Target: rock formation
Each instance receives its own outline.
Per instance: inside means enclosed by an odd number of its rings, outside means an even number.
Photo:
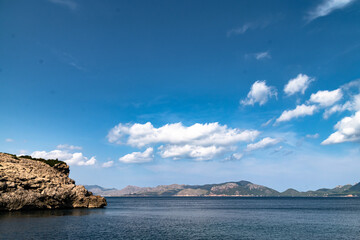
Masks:
[[[34,159],[22,157],[18,157],[10,154],[0,153],[0,210],[5,210],[9,211],[16,210],[43,209],[74,208],[96,208],[103,207],[107,205],[105,198],[99,196],[95,196],[81,185],[75,185],[75,181],[69,178],[69,166],[64,162],[53,160],[47,161],[40,159]]]

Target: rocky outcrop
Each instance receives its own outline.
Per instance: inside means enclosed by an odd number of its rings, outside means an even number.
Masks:
[[[99,196],[95,196],[81,185],[75,185],[75,181],[69,178],[69,166],[63,162],[53,160],[54,166],[50,166],[46,161],[40,161],[35,159],[31,159],[3,153],[0,153],[0,210],[5,210],[9,211],[16,210],[43,209],[74,208],[96,208],[103,207],[107,205],[105,198]]]

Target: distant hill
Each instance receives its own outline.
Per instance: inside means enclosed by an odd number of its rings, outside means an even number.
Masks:
[[[360,182],[358,183],[353,186],[349,188],[349,192],[360,192]]]
[[[195,185],[181,185],[177,184],[167,185],[160,185],[156,187],[139,187],[130,185],[120,190],[112,188],[111,189],[103,188],[97,185],[84,185],[87,189],[95,194],[106,196],[134,196],[132,197],[141,196],[233,196],[256,197],[317,197],[340,196],[360,196],[360,183],[353,186],[349,184],[342,186],[338,186],[332,189],[323,188],[313,191],[301,192],[290,188],[283,192],[279,192],[265,186],[254,184],[248,181],[240,181],[238,182],[228,182],[217,184]]]

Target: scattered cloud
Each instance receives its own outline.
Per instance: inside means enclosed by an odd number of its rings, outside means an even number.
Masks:
[[[49,2],[63,6],[64,6],[70,9],[71,10],[76,10],[78,6],[78,4],[73,0],[48,0]]]
[[[277,97],[277,91],[275,87],[269,86],[266,85],[266,81],[265,80],[263,81],[256,81],[252,86],[248,94],[246,99],[240,101],[241,104],[246,105],[253,105],[257,103],[261,106],[265,104],[269,99],[270,98],[274,96]]]
[[[243,154],[241,153],[235,153],[231,155],[233,159],[240,160],[243,156]]]
[[[269,51],[267,51],[263,52],[255,53],[255,58],[258,60],[267,59],[271,59],[271,56]]]
[[[323,0],[321,4],[320,4],[313,10],[308,13],[307,18],[307,19],[309,22],[315,20],[316,18],[323,17],[330,14],[331,13],[336,10],[344,8],[348,6],[352,3],[356,1],[354,0]]]
[[[342,90],[340,89],[335,89],[337,90],[329,91],[328,90],[322,91],[318,91],[317,93],[313,94],[312,93],[309,101],[311,101],[310,102],[319,104],[322,107],[327,107],[331,106],[335,103],[342,99],[343,95]]]
[[[6,141],[4,142],[14,142],[14,139],[8,138],[4,140]]]
[[[312,78],[308,76],[305,74],[298,74],[296,78],[290,79],[288,83],[285,85],[284,90],[287,96],[295,95],[294,94],[299,92],[302,94],[304,94],[310,83],[314,81],[314,78]]]
[[[70,165],[74,165],[83,166],[93,165],[96,163],[96,159],[95,156],[94,156],[89,159],[82,154],[81,152],[71,153],[65,150],[54,150],[49,152],[43,151],[36,151],[31,154],[31,156],[35,158],[54,159],[58,159],[65,162]]]
[[[65,144],[61,144],[56,147],[58,149],[73,150],[82,150],[82,147],[78,146],[71,145]]]
[[[277,123],[282,122],[289,121],[294,118],[302,117],[304,116],[313,115],[317,109],[318,108],[314,105],[309,105],[301,104],[303,105],[298,105],[295,109],[291,110],[287,110],[282,113],[280,117],[276,120]]]
[[[324,119],[328,119],[332,114],[336,113],[340,113],[346,111],[359,111],[360,109],[360,94],[355,95],[350,98],[352,99],[348,101],[343,104],[337,104],[328,109],[326,109],[323,115]]]
[[[280,142],[280,139],[276,139],[268,137],[264,138],[258,142],[250,144],[247,145],[246,150],[247,151],[252,151],[269,147],[275,145]]]
[[[262,22],[252,22],[246,23],[243,25],[239,27],[235,28],[232,29],[227,32],[227,37],[230,37],[234,35],[241,35],[252,29],[261,29],[266,27],[269,23],[268,21],[264,21]]]
[[[151,162],[153,159],[153,149],[154,148],[150,147],[143,152],[134,152],[126,155],[120,158],[119,159],[120,162],[127,163],[140,163]]]
[[[243,34],[251,28],[252,28],[252,24],[251,23],[247,23],[242,26],[237,28],[232,29],[227,32],[227,36],[229,37],[233,35],[238,35]]]
[[[108,168],[113,166],[114,165],[114,161],[110,161],[103,163],[101,166],[104,168]]]
[[[274,150],[272,153],[273,154],[280,152],[283,148],[283,146],[280,146],[275,149]]]
[[[346,117],[339,121],[335,126],[335,128],[337,131],[330,135],[327,139],[322,142],[323,145],[333,144],[347,142],[352,142],[359,141],[360,139],[360,111],[357,111],[355,114],[349,117]]]
[[[320,135],[317,133],[315,134],[308,134],[307,133],[306,138],[315,139],[319,138]]]
[[[239,160],[243,158],[244,154],[242,153],[234,153],[224,159],[224,161],[230,161]]]
[[[262,124],[261,123],[261,127],[267,127],[274,119],[273,118],[271,119],[266,122]]]

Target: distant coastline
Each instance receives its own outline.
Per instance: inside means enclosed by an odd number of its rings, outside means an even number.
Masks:
[[[310,190],[305,192],[301,192],[291,188],[283,192],[280,192],[265,186],[254,184],[248,181],[240,181],[236,182],[228,182],[216,184],[194,185],[181,185],[177,184],[167,185],[160,185],[156,187],[139,187],[130,185],[122,189],[106,188],[96,185],[84,185],[87,189],[95,194],[107,197],[360,197],[360,183],[352,185],[350,184],[340,186],[330,189],[326,188],[322,188],[314,191]]]

